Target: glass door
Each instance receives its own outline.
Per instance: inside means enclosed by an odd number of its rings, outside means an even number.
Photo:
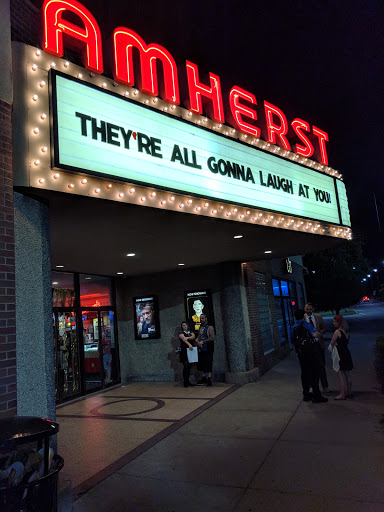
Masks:
[[[77,323],[76,315],[74,311],[55,311],[53,316],[54,326],[55,359],[56,363],[56,395],[59,402],[67,398],[75,396],[80,393],[80,378],[79,349]]]
[[[103,360],[104,382],[105,385],[109,385],[119,379],[118,370],[119,366],[118,361],[118,357],[115,340],[115,330],[114,311],[100,311],[101,331],[101,338],[103,353]]]
[[[103,350],[99,327],[99,311],[87,311],[82,311],[83,340],[84,356],[84,374],[85,392],[102,388],[103,378]]]

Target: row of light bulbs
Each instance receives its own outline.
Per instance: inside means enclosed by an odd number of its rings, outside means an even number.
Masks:
[[[136,100],[164,111],[196,123],[198,125],[202,125],[226,136],[230,136],[238,139],[248,144],[271,152],[293,161],[314,169],[342,180],[342,174],[336,170],[290,151],[285,150],[279,146],[270,143],[263,140],[241,132],[235,129],[213,121],[204,116],[195,113],[177,105],[171,105],[157,97],[153,97],[141,92],[136,88],[127,88],[116,82],[105,77],[101,77],[92,72],[78,72],[73,75],[80,79],[84,79],[87,73],[92,78],[97,77],[98,85],[105,89],[109,86],[116,88],[121,95],[127,97],[132,97]],[[68,61],[61,61],[66,71],[72,64]],[[57,65],[55,61],[49,62],[49,67],[55,69]],[[38,48],[35,53],[36,57],[41,57],[42,53]],[[38,66],[35,62],[32,66],[32,70],[36,71]],[[46,85],[45,81],[40,81],[40,88]]]
[[[306,221],[295,218],[287,218],[281,215],[264,212],[220,204],[214,203],[212,204],[208,201],[193,199],[189,197],[177,197],[174,195],[169,195],[166,199],[162,192],[160,200],[156,203],[157,207],[171,206],[186,211],[207,214],[211,216],[223,215],[234,220],[244,220],[249,222],[284,228],[321,234],[327,233],[338,237],[351,238],[352,234],[350,228],[340,228],[332,227],[327,230],[325,226],[317,222]],[[125,187],[125,192],[121,192],[121,183],[117,184],[108,183],[103,189],[110,192],[117,185],[119,190],[116,197],[121,200],[125,197],[134,197],[136,202],[150,206],[155,206],[155,201],[158,194],[156,191],[143,188],[136,189],[132,186]],[[97,195],[103,191],[101,187],[95,187],[92,192]],[[67,186],[69,190],[74,190],[76,186],[72,181]],[[80,180],[80,185],[88,185],[88,179],[84,178]],[[58,179],[62,176],[57,172],[53,174],[53,179]],[[44,185],[46,181],[45,177],[38,180],[40,185]]]

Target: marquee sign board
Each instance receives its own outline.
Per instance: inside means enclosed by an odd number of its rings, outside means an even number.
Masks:
[[[142,184],[244,206],[263,209],[314,220],[350,226],[345,184],[333,177],[239,142],[133,102],[116,95],[57,72],[51,72],[54,141],[54,168]]]

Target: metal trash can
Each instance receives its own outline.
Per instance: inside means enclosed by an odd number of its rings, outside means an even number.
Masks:
[[[43,418],[24,416],[16,416],[0,420],[0,512],[57,512],[57,477],[64,464],[63,458],[58,455],[53,455],[49,447],[49,438],[59,432],[59,424]]]

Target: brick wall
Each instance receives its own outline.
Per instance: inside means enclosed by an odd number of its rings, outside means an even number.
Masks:
[[[288,343],[281,344],[277,324],[277,319],[275,309],[275,299],[273,293],[272,278],[278,278],[303,283],[304,281],[301,266],[292,261],[292,267],[293,273],[288,275],[283,273],[283,269],[282,260],[277,259],[268,261],[250,262],[243,264],[244,279],[246,287],[246,292],[250,319],[252,351],[255,366],[258,367],[261,375],[265,373],[287,355],[290,350]],[[258,319],[259,315],[256,294],[255,272],[259,272],[266,275],[267,298],[270,310],[273,330],[273,344],[275,351],[265,354],[261,341],[261,327]]]
[[[11,120],[12,106],[0,99],[0,417],[3,416],[16,414],[16,357],[15,296],[15,265],[14,242],[13,180],[12,171],[12,137]]]

